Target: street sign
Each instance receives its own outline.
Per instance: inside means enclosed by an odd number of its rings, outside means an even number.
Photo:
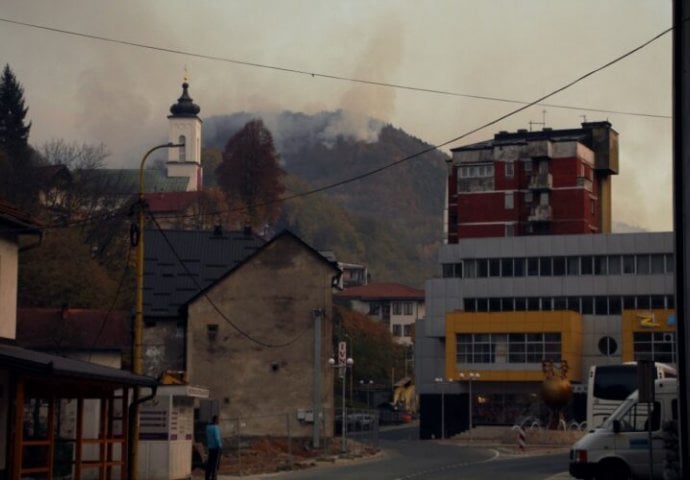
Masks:
[[[344,366],[346,365],[347,357],[347,347],[346,342],[342,341],[338,343],[338,365],[340,366]]]

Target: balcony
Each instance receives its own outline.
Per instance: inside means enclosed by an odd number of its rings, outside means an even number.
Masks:
[[[587,178],[583,177],[577,177],[577,180],[576,185],[579,187],[584,187],[586,191],[592,192],[592,181]]]
[[[552,189],[552,185],[553,181],[551,173],[540,173],[531,176],[529,183],[528,188],[532,190],[548,190]]]
[[[537,205],[530,208],[530,214],[528,217],[528,222],[547,222],[552,220],[552,209],[550,205]]]

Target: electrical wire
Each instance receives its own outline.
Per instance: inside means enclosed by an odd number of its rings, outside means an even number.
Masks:
[[[152,45],[91,34],[62,29],[4,18],[0,18],[1,22],[73,36],[166,53],[250,67],[308,76],[312,78],[319,78],[382,87],[447,96],[461,97],[473,99],[533,106],[534,102],[498,97],[456,92],[445,90],[420,87],[358,78],[298,69],[235,59]],[[669,115],[665,115],[594,108],[555,104],[538,104],[544,107],[634,116],[651,118],[668,119],[673,118]],[[658,38],[672,31],[674,27],[669,27],[654,38]]]
[[[308,329],[304,330],[295,337],[287,342],[275,344],[265,342],[254,337],[242,329],[229,319],[213,301],[197,281],[195,277],[189,270],[163,229],[158,222],[154,215],[149,210],[148,215],[152,221],[170,249],[179,264],[184,270],[188,278],[192,280],[199,293],[206,299],[217,314],[236,331],[245,338],[258,345],[268,348],[282,348],[292,345],[305,335]]]
[[[122,291],[125,279],[129,270],[129,261],[132,251],[132,246],[128,243],[129,247],[127,253],[125,265],[119,280],[116,292],[111,304],[101,322],[101,324],[97,334],[90,348],[88,357],[90,362],[95,347],[104,331],[107,320],[113,311]]]
[[[354,182],[379,173],[393,167],[459,141],[471,135],[496,124],[529,108],[563,91],[632,55],[654,42],[674,28],[670,28],[660,33],[643,43],[608,62],[586,73],[527,104],[512,110],[478,127],[472,129],[440,144],[430,146],[412,154],[369,171],[352,177],[297,194],[281,198],[275,201],[261,203],[252,205],[252,208],[265,206],[292,200],[298,198],[305,197]],[[173,215],[160,218],[183,218],[198,215],[202,216],[215,215],[236,211],[248,210],[249,206],[202,214],[188,215]]]

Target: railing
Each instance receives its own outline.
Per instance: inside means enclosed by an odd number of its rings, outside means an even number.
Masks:
[[[530,208],[530,214],[527,221],[534,222],[539,222],[550,221],[552,218],[552,207],[549,205],[538,205]]]
[[[551,173],[538,173],[540,174],[533,175],[530,179],[529,185],[529,189],[538,190],[551,189],[553,181]]]

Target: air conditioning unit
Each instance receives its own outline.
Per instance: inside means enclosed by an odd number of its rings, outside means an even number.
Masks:
[[[674,342],[674,334],[672,333],[664,333],[663,336],[663,342],[667,343],[671,343]]]

